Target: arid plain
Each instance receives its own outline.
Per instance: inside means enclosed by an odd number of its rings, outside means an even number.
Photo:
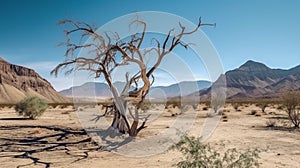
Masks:
[[[1,132],[0,139],[0,157],[1,167],[96,167],[174,167],[175,164],[182,159],[182,155],[174,149],[168,150],[160,154],[144,157],[129,157],[102,150],[99,146],[92,142],[83,129],[77,115],[72,106],[59,106],[55,107],[49,107],[45,113],[37,120],[27,120],[17,115],[12,107],[2,107],[0,115],[0,128]],[[234,109],[232,105],[228,103],[224,107],[222,116],[216,129],[206,142],[217,148],[222,144],[225,144],[225,148],[236,148],[240,150],[252,149],[257,148],[261,150],[259,162],[261,167],[300,167],[299,157],[300,145],[300,134],[299,130],[292,129],[285,113],[277,104],[269,104],[264,114],[260,108],[254,104],[240,104],[238,110]],[[166,129],[171,127],[177,117],[171,116],[173,111],[175,113],[178,109],[170,108],[164,110],[155,121],[147,123],[148,127],[141,132],[137,138],[146,137],[150,135],[154,135]],[[202,104],[197,107],[195,112],[191,108],[181,115],[196,112],[196,120],[189,134],[197,136],[201,130],[204,122],[210,109],[205,109],[206,105]]]

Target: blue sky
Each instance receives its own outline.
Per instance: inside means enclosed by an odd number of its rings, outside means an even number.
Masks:
[[[248,60],[253,60],[262,62],[273,68],[290,68],[296,65],[300,64],[300,13],[299,9],[300,5],[300,1],[294,0],[289,0],[285,1],[279,0],[233,0],[219,1],[215,0],[205,1],[181,1],[183,0],[145,1],[136,0],[128,1],[121,1],[111,0],[107,1],[93,0],[86,1],[54,0],[28,0],[24,1],[8,0],[1,0],[0,5],[0,56],[12,63],[18,64],[33,68],[45,78],[50,81],[57,90],[70,87],[72,83],[72,77],[65,78],[62,74],[57,79],[49,75],[50,70],[58,63],[64,60],[64,47],[57,47],[58,43],[64,41],[63,27],[57,25],[58,20],[69,19],[84,21],[100,26],[117,17],[134,12],[147,11],[160,11],[172,13],[178,15],[196,23],[199,16],[201,16],[204,22],[217,23],[217,28],[204,27],[202,29],[210,39],[219,53],[225,71],[233,69],[239,66]]]

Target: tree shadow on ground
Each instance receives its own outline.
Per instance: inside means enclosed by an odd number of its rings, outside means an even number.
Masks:
[[[29,118],[0,118],[0,120],[9,120],[7,121],[12,120],[18,120],[16,121],[21,120],[33,120]]]
[[[39,126],[29,125],[27,126],[0,126],[0,158],[9,157],[7,158],[24,159],[29,159],[31,163],[23,165],[19,165],[16,167],[23,167],[33,165],[42,165],[47,168],[49,168],[53,163],[49,162],[37,157],[38,155],[32,156],[35,154],[39,154],[45,152],[58,151],[64,151],[64,153],[72,158],[74,157],[73,162],[88,158],[89,152],[101,150],[101,147],[92,142],[91,138],[88,136],[84,130],[57,127],[55,126]],[[82,154],[73,154],[74,150],[79,152]]]
[[[278,125],[280,126],[255,126],[254,128],[257,130],[261,130],[270,131],[274,130],[281,131],[291,132],[300,133],[300,129],[298,128],[297,128],[290,126],[282,126]]]

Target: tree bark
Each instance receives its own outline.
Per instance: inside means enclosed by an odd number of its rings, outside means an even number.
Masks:
[[[130,130],[130,134],[128,135],[133,136],[137,136],[138,130],[138,124],[139,124],[138,120],[134,120],[131,126]]]

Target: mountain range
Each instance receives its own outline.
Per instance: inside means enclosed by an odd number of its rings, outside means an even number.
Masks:
[[[48,81],[43,78],[33,70],[22,66],[11,64],[0,57],[0,103],[3,104],[11,103],[15,103],[21,100],[26,97],[31,96],[37,96],[51,103],[56,102],[67,102],[69,99],[62,95],[57,92],[51,85]]]
[[[211,96],[212,88],[217,87],[219,83],[222,83],[222,80],[226,80],[226,89],[227,99],[232,100],[250,100],[262,98],[278,98],[282,92],[289,90],[300,90],[300,65],[290,69],[273,69],[261,63],[250,60],[236,69],[231,70],[220,76],[218,80],[212,83],[208,81],[198,80],[200,81],[189,81],[181,82],[167,86],[157,86],[151,87],[148,98],[160,99],[185,96],[186,98],[200,96],[201,99],[207,99]],[[73,96],[94,97],[111,97],[111,93],[107,84],[103,83],[88,82],[80,86],[74,86],[68,89],[57,92],[46,79],[43,78],[32,69],[17,65],[11,64],[0,57],[0,103],[15,103],[28,96],[37,96],[42,98],[49,102],[67,102],[71,99],[67,98]],[[115,82],[114,84],[119,91],[121,92],[125,82]]]
[[[228,100],[248,100],[262,98],[278,98],[282,92],[289,90],[300,90],[300,65],[290,69],[285,70],[283,69],[273,69],[268,67],[264,64],[250,60],[239,67],[233,70],[228,71],[212,84],[208,81],[187,81],[178,83],[168,86],[156,86],[151,88],[148,97],[158,99],[184,96],[186,98],[200,96],[201,99],[210,99],[212,88],[221,83],[222,80],[226,80],[226,95]],[[104,83],[86,83],[80,86],[76,86],[59,92],[67,96],[72,96],[72,90],[78,95],[104,97],[111,97],[111,95],[108,86]],[[120,93],[125,83],[118,82],[114,84],[118,89]]]
[[[178,96],[185,96],[193,93],[202,89],[207,88],[211,85],[211,82],[203,80],[198,80],[200,81],[187,81],[181,82],[167,86],[152,86],[149,92],[149,97],[152,98],[156,99],[167,98]],[[84,84],[79,86],[75,86],[65,90],[60,91],[60,93],[64,95],[69,97],[73,96],[78,97],[110,97],[112,96],[109,89],[108,85],[104,83],[96,82],[88,82]],[[124,89],[125,83],[123,82],[115,82],[114,85],[118,90],[120,92],[122,92],[123,87]]]
[[[300,65],[290,69],[285,70],[283,69],[272,69],[261,63],[250,60],[238,68],[227,72],[226,71],[225,75],[220,77],[215,83],[218,83],[218,81],[225,77],[226,81],[227,88],[226,89],[227,99],[235,99],[233,100],[242,99],[247,99],[270,98],[278,98],[282,92],[289,90],[300,90]],[[210,88],[202,90],[195,94],[199,93],[201,97],[209,97],[211,90],[211,86]]]

